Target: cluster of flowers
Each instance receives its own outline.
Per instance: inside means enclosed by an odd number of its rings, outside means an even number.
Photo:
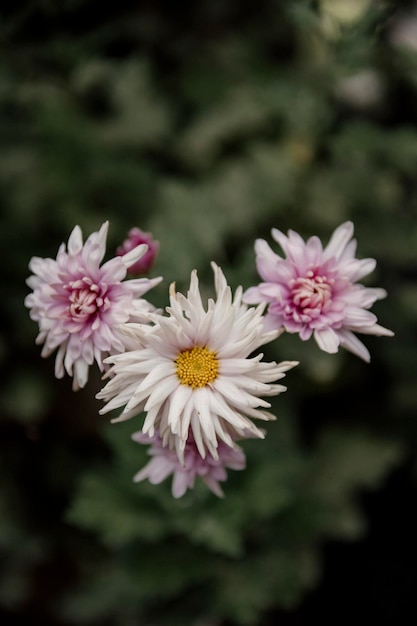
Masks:
[[[169,304],[163,312],[142,297],[160,282],[161,278],[129,278],[133,272],[146,273],[151,266],[159,247],[150,234],[133,228],[114,258],[104,263],[108,225],[107,221],[84,242],[79,225],[74,228],[66,245],[61,244],[56,259],[33,257],[29,266],[32,274],[26,282],[32,291],[25,299],[31,318],[39,324],[38,344],[43,344],[41,356],[46,357],[56,350],[55,374],[59,379],[66,373],[73,378],[73,390],[86,386],[90,366],[95,362],[103,374],[104,386],[96,396],[104,402],[102,414],[118,409],[120,413],[112,422],[119,422],[145,414],[141,429],[131,436],[135,442],[149,445],[150,462],[133,477],[135,481],[147,480],[156,485],[173,474],[172,493],[177,499],[193,486],[198,475],[217,496],[224,495],[219,483],[227,479],[226,469],[244,470],[246,457],[238,442],[250,438],[264,438],[264,432],[253,420],[269,421],[276,418],[268,410],[271,404],[263,398],[280,394],[287,388],[277,382],[298,362],[266,362],[258,349],[287,331],[307,341],[313,334],[319,348],[333,354],[341,346],[368,362],[370,353],[355,333],[392,336],[391,331],[377,324],[377,317],[369,310],[375,301],[386,296],[384,289],[366,287],[358,282],[375,268],[375,259],[357,260],[352,222],[346,222],[335,230],[325,248],[316,235],[305,241],[293,230],[287,236],[277,229],[272,229],[272,238],[283,248],[283,258],[274,252],[264,239],[255,241],[256,265],[262,282],[244,291],[240,286],[233,295],[221,268],[212,262],[216,297],[204,304],[201,297],[197,272],[192,272],[188,294],[177,293],[173,283],[169,290]]]

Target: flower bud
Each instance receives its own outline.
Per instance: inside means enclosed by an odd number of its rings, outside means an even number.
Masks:
[[[144,243],[148,245],[148,250],[140,259],[130,266],[128,268],[128,272],[135,275],[146,274],[152,266],[154,262],[159,249],[159,242],[153,239],[152,233],[144,232],[138,228],[134,227],[129,231],[128,236],[117,249],[117,255],[122,256],[137,246]]]

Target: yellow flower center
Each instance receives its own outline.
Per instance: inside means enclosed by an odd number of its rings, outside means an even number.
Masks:
[[[218,374],[218,362],[215,351],[211,351],[206,347],[201,347],[197,346],[189,350],[182,351],[178,356],[176,360],[176,372],[179,379],[183,385],[187,385],[193,388],[203,387],[215,380]]]

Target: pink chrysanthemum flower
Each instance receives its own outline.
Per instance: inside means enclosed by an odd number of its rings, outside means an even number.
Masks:
[[[118,247],[116,251],[118,255],[124,255],[129,252],[137,246],[141,244],[146,244],[148,248],[144,254],[135,262],[128,266],[128,273],[138,275],[147,273],[152,266],[159,250],[159,242],[153,239],[153,237],[151,233],[143,231],[135,227],[129,231],[127,239],[125,239],[121,246]]]
[[[43,345],[41,356],[46,357],[58,348],[55,363],[55,375],[61,379],[66,371],[73,379],[73,390],[84,387],[88,379],[89,368],[95,360],[99,368],[103,371],[103,358],[115,352],[123,352],[126,347],[125,335],[120,332],[120,325],[130,320],[145,322],[149,313],[155,308],[140,296],[161,281],[160,277],[151,280],[144,278],[122,282],[126,276],[128,266],[146,253],[146,245],[139,246],[123,257],[117,256],[100,266],[105,253],[108,222],[104,222],[99,231],[91,234],[83,245],[81,228],[77,225],[70,235],[67,246],[61,244],[56,259],[33,257],[28,265],[33,274],[26,282],[34,291],[26,297],[25,304],[30,310],[30,317],[38,323],[40,331],[35,343]]]
[[[155,317],[155,325],[144,333],[142,327],[136,324],[125,325],[125,332],[130,334],[132,343],[136,339],[137,349],[109,357],[106,361],[112,365],[108,373],[109,381],[96,397],[107,402],[101,413],[124,407],[119,417],[114,422],[126,420],[146,411],[142,431],[152,437],[156,432],[162,436],[163,444],[175,449],[181,461],[190,434],[194,440],[203,459],[208,451],[216,459],[219,439],[233,448],[234,440],[249,436],[264,438],[263,432],[255,426],[251,419],[270,420],[276,418],[264,409],[271,405],[259,396],[273,396],[285,391],[285,387],[276,383],[296,362],[263,362],[261,354],[251,355],[261,346],[276,338],[280,334],[279,330],[266,331],[263,322],[264,305],[254,308],[242,304],[242,289],[238,288],[234,297],[220,268],[213,263],[217,300],[209,299],[207,310],[202,303],[196,270],[192,272],[190,288],[186,296],[175,292],[175,286],[171,284],[168,315]]]
[[[377,261],[370,258],[359,260],[355,258],[356,241],[352,239],[354,228],[351,221],[344,223],[335,230],[328,244],[324,249],[318,237],[312,236],[305,242],[298,233],[290,230],[287,237],[277,229],[272,229],[272,236],[286,254],[284,259],[272,250],[266,241],[259,239],[255,244],[257,270],[263,280],[258,286],[249,288],[244,294],[243,300],[250,305],[265,302],[269,304],[265,320],[266,329],[283,327],[288,333],[298,333],[302,340],[307,340],[313,335],[319,347],[326,352],[336,353],[340,345],[369,363],[370,357],[369,351],[354,333],[393,336],[393,332],[377,324],[377,317],[368,310],[376,300],[386,297],[386,290],[379,288],[368,288],[356,282],[374,270]]]
[[[134,481],[138,482],[148,479],[151,484],[159,484],[173,474],[172,489],[172,495],[176,498],[182,497],[188,489],[193,489],[197,477],[201,477],[210,490],[219,497],[223,497],[224,493],[219,483],[227,480],[227,469],[242,470],[246,468],[246,460],[243,450],[237,446],[231,447],[220,441],[217,449],[218,457],[214,458],[209,452],[203,460],[193,439],[189,439],[185,446],[183,456],[183,464],[181,464],[175,451],[162,444],[162,439],[157,435],[150,437],[140,431],[132,435],[133,440],[142,444],[151,444],[148,453],[152,458],[147,465],[134,476]]]

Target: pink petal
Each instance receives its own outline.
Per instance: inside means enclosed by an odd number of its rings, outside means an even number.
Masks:
[[[192,488],[194,483],[194,479],[190,479],[190,474],[182,471],[178,471],[174,473],[172,485],[172,493],[173,497],[177,499],[183,496],[188,488]]]
[[[209,473],[208,475],[203,477],[204,482],[205,482],[208,487],[217,497],[222,498],[224,497],[224,493],[218,482]]]
[[[264,281],[274,282],[275,278],[275,269],[282,260],[271,248],[265,240],[259,239],[255,243],[256,262],[258,273]]]
[[[373,272],[376,266],[376,260],[371,258],[361,259],[363,260],[352,259],[343,265],[343,269],[347,274],[351,282],[356,282],[361,279],[365,276]]]
[[[306,243],[306,247],[307,259],[309,263],[316,265],[320,264],[322,257],[323,250],[322,245],[320,240],[317,236],[313,236],[308,239]]]

